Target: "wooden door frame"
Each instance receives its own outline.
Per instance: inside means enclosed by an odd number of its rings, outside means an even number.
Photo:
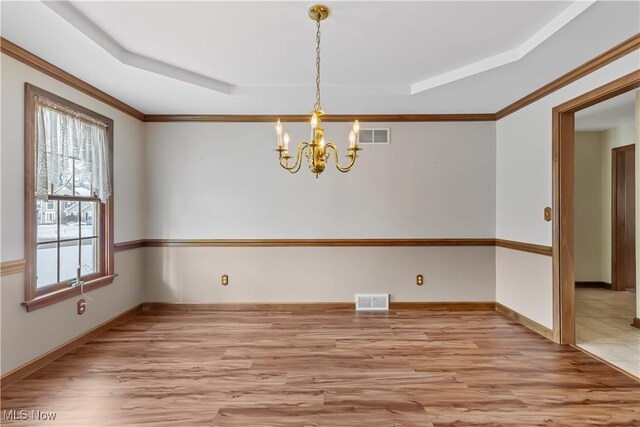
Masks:
[[[611,290],[617,290],[617,273],[618,269],[617,256],[617,231],[616,227],[617,211],[617,186],[618,182],[617,175],[618,168],[617,153],[627,151],[633,150],[635,156],[635,143],[623,146],[612,148],[611,152],[612,156],[611,161],[612,168],[611,183],[611,259]]]
[[[555,107],[552,112],[552,135],[553,209],[553,323],[554,341],[564,344],[575,344],[575,280],[574,257],[574,178],[575,112],[640,87],[640,71],[635,71]]]

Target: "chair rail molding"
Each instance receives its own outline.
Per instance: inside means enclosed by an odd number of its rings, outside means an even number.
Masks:
[[[552,256],[552,247],[543,245],[493,238],[400,238],[396,239],[145,239],[123,242],[115,244],[115,253],[145,247],[427,247],[468,246],[472,247],[483,246],[493,246],[548,256]]]
[[[26,268],[26,259],[19,259],[17,260],[4,261],[0,263],[0,276],[8,275],[11,274],[24,273]]]

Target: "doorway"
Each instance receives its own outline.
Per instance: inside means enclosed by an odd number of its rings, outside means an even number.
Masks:
[[[558,106],[553,109],[553,274],[554,310],[554,339],[563,344],[576,345],[576,290],[575,201],[575,135],[576,113],[636,89],[640,87],[640,72],[636,71],[631,73]],[[611,183],[606,186],[610,192],[608,209],[611,215],[607,226],[611,241],[607,246],[611,252],[606,261],[611,274],[609,282],[610,289],[615,286],[620,291],[599,288],[595,291],[621,296],[629,293],[627,289],[635,286],[636,271],[635,248],[635,148],[614,145],[613,150],[609,149],[609,176]],[[624,319],[625,325],[634,333],[639,330],[630,325],[636,321],[632,318]],[[633,292],[633,311],[637,314],[636,293]],[[630,367],[638,368],[640,363],[636,363]],[[640,377],[640,372],[631,374]],[[629,369],[618,367],[630,373]],[[584,293],[579,289],[581,298]],[[640,353],[635,349],[635,356]]]
[[[578,111],[640,87],[640,72],[635,71],[620,78],[555,107],[552,112],[553,134],[553,254],[554,340],[563,344],[575,344],[575,281],[574,258],[574,135],[575,113]]]

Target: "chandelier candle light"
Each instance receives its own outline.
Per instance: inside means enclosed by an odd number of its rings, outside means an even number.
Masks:
[[[325,170],[325,163],[329,160],[332,150],[337,169],[341,172],[345,173],[351,170],[358,156],[357,152],[361,150],[357,143],[357,137],[359,130],[359,121],[355,121],[349,135],[349,147],[348,151],[349,165],[341,166],[339,162],[338,150],[334,142],[325,142],[324,131],[321,126],[321,118],[324,113],[321,108],[320,87],[320,23],[329,16],[330,12],[329,8],[323,5],[315,5],[310,8],[308,12],[309,17],[316,22],[317,29],[316,36],[316,101],[310,119],[311,133],[310,142],[302,141],[297,147],[295,161],[291,166],[288,161],[293,157],[289,154],[289,145],[290,139],[288,133],[283,131],[282,122],[278,119],[275,127],[278,139],[277,151],[280,165],[285,169],[292,173],[298,172],[302,163],[302,156],[306,157],[310,169],[317,177]]]

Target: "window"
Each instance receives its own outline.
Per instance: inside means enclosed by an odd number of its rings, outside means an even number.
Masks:
[[[113,254],[113,197],[111,190],[113,135],[113,121],[107,118],[26,83],[25,149],[26,163],[25,177],[27,192],[25,203],[26,298],[25,307],[30,311],[81,294],[76,282],[79,276],[86,291],[111,283],[114,277]]]

